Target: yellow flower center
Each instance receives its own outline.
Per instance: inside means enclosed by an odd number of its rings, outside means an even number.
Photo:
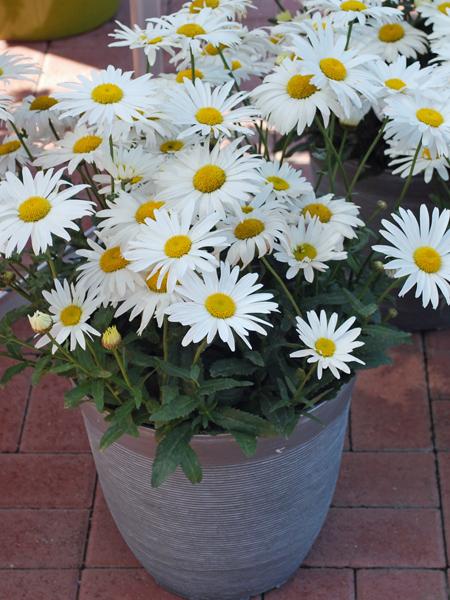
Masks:
[[[36,97],[30,104],[29,109],[34,111],[47,110],[53,106],[58,103],[58,100],[50,96],[46,95],[42,95]]]
[[[336,350],[336,345],[333,340],[323,337],[318,339],[315,343],[315,348],[318,354],[324,357],[329,357],[333,356]]]
[[[309,97],[318,91],[318,89],[315,85],[310,83],[312,75],[304,75],[296,74],[290,78],[285,89],[290,97],[297,100],[304,99]]]
[[[205,301],[205,307],[210,314],[214,317],[220,319],[224,319],[231,318],[235,314],[236,310],[236,306],[235,302],[232,297],[227,294],[221,293],[215,293],[208,296]]]
[[[165,204],[163,201],[151,200],[141,204],[135,213],[135,218],[136,222],[140,224],[144,224],[146,218],[155,219],[154,212]]]
[[[317,251],[314,246],[308,243],[304,243],[297,246],[293,251],[294,258],[298,261],[302,261],[306,258],[313,260],[317,255]]]
[[[161,285],[158,287],[157,283],[160,272],[161,271],[157,271],[157,272],[146,280],[146,284],[149,290],[155,293],[164,294],[162,293],[167,293],[167,287],[168,273],[164,276]]]
[[[171,153],[180,151],[184,146],[184,142],[180,140],[169,140],[165,142],[163,142],[160,146],[160,151],[164,153]]]
[[[330,79],[337,81],[341,81],[345,79],[347,75],[347,70],[344,64],[339,60],[335,58],[329,57],[330,58],[325,58],[320,61],[319,65],[324,75]]]
[[[199,123],[211,126],[217,125],[223,123],[223,117],[220,111],[213,107],[204,107],[199,109],[196,113],[196,118]]]
[[[125,268],[129,263],[122,255],[120,247],[117,246],[104,251],[100,258],[99,264],[101,269],[106,273],[111,273]]]
[[[242,67],[242,63],[238,60],[233,60],[230,66],[232,71],[238,70],[238,69]]]
[[[0,76],[3,76],[4,72],[4,71],[1,67],[0,69]]]
[[[405,35],[405,31],[403,26],[397,23],[392,24],[386,24],[380,27],[378,35],[379,40],[386,43],[394,43],[402,39]]]
[[[210,164],[202,167],[196,172],[193,178],[193,185],[195,189],[203,193],[211,193],[221,188],[224,184],[226,180],[226,174],[223,169],[215,165]]]
[[[266,181],[272,184],[275,191],[285,191],[289,189],[290,187],[289,183],[284,179],[280,177],[276,176],[270,176],[266,178]]]
[[[431,160],[431,154],[429,148],[424,148],[422,152],[422,158],[426,159],[427,160]]]
[[[32,196],[21,203],[18,209],[18,214],[20,219],[25,222],[36,222],[46,217],[51,209],[51,205],[47,198],[36,196]]]
[[[197,36],[205,34],[206,32],[203,27],[198,24],[194,23],[188,23],[181,26],[177,29],[177,33],[186,37],[193,38]]]
[[[93,151],[97,149],[102,142],[102,137],[95,135],[89,135],[79,138],[75,143],[72,149],[74,153],[88,153]]]
[[[18,150],[21,146],[21,145],[20,141],[16,140],[11,140],[13,141],[6,142],[2,144],[0,144],[0,155],[5,155],[10,154]]]
[[[438,5],[438,10],[445,15],[448,15],[449,13],[450,6],[450,2],[444,2]]]
[[[265,230],[265,225],[261,220],[254,218],[248,218],[239,223],[235,228],[234,234],[237,239],[243,240],[255,237],[257,236]]]
[[[219,7],[220,0],[192,0],[189,8],[189,12],[194,14],[200,12],[204,8],[209,8],[214,9]]]
[[[304,215],[308,214],[313,217],[317,217],[323,223],[328,223],[332,217],[332,213],[329,208],[325,205],[321,203],[310,203],[303,208],[302,213]]]
[[[177,83],[178,83],[182,84],[185,78],[186,78],[192,81],[192,69],[184,69],[186,70],[182,70],[177,74],[176,79]],[[201,79],[203,79],[204,75],[203,74],[200,70],[196,69],[195,70],[195,77]]]
[[[418,120],[431,127],[436,128],[440,127],[444,122],[444,118],[442,114],[438,111],[432,108],[420,108],[416,113]]]
[[[252,206],[246,205],[244,207],[243,205],[241,209],[243,213],[248,214],[252,212],[253,212],[254,208]]]
[[[358,0],[347,0],[343,2],[342,2],[340,6],[341,10],[345,11],[349,11],[360,12],[366,10],[367,6],[362,2]]]
[[[406,83],[402,80],[398,78],[391,78],[389,79],[388,79],[384,82],[386,87],[387,87],[394,90],[399,91],[406,87]]]
[[[124,180],[132,185],[136,185],[137,184],[143,180],[143,177],[138,175],[136,175],[132,177]]]
[[[124,94],[121,88],[115,84],[109,83],[104,83],[97,86],[92,90],[91,95],[92,100],[100,104],[111,104],[119,102],[122,100]]]
[[[180,258],[185,255],[188,254],[192,246],[192,242],[190,238],[186,235],[176,235],[169,238],[166,242],[164,248],[165,254],[170,258]]]
[[[146,42],[146,44],[150,45],[154,45],[159,43],[163,41],[163,37],[161,36],[156,37],[151,39],[147,39]]]
[[[60,320],[64,326],[72,326],[77,325],[80,321],[82,314],[82,310],[78,305],[71,304],[64,308],[60,313]]]
[[[435,273],[439,271],[441,267],[442,263],[442,259],[440,254],[433,248],[428,246],[423,246],[418,248],[414,251],[413,258],[415,263],[419,269],[427,273]]]

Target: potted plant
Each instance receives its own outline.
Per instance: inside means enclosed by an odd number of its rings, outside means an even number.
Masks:
[[[66,407],[81,407],[104,495],[122,535],[139,560],[162,585],[187,598],[216,599],[246,598],[280,585],[297,569],[320,531],[332,497],[340,463],[355,372],[389,362],[388,348],[409,338],[393,326],[392,295],[414,292],[435,309],[441,296],[449,303],[449,211],[422,207],[416,215],[399,207],[411,183],[414,163],[394,209],[379,233],[363,222],[351,198],[316,197],[311,184],[285,160],[315,117],[327,149],[326,162],[330,183],[342,166],[341,154],[333,142],[332,130],[336,115],[357,103],[370,87],[370,71],[360,66],[376,59],[345,50],[354,20],[333,34],[316,13],[281,41],[278,29],[249,31],[237,20],[251,3],[246,0],[223,0],[214,7],[195,0],[175,14],[149,21],[145,31],[123,27],[116,32],[117,43],[133,46],[145,35],[150,68],[161,50],[169,52],[177,71],[152,78],[149,74],[137,78],[111,66],[69,85],[55,96],[30,97],[13,110],[7,97],[1,98],[1,115],[11,131],[0,147],[0,223],[1,279],[3,286],[23,296],[25,305],[9,312],[0,324],[0,341],[16,363],[2,374],[2,383],[31,366],[34,384],[48,371],[70,378],[74,386],[65,395]],[[4,60],[4,76],[25,76],[30,66],[12,56]],[[27,314],[36,339],[17,339],[11,325]],[[240,90],[240,84],[256,73],[262,80],[250,93]],[[351,83],[337,84],[348,71]],[[403,122],[392,114],[389,126]]]

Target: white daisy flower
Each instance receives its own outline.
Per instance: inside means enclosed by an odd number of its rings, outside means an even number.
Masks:
[[[333,260],[344,260],[347,256],[346,252],[338,250],[341,244],[341,234],[337,231],[332,229],[316,218],[311,219],[300,216],[298,224],[288,227],[275,246],[275,259],[288,265],[286,279],[292,279],[302,270],[307,282],[311,283],[314,279],[314,271],[324,272],[328,267],[327,262]]]
[[[153,102],[153,87],[148,74],[132,79],[132,72],[125,72],[110,65],[106,70],[92,72],[90,79],[82,75],[78,76],[78,81],[63,84],[67,91],[56,93],[55,96],[59,102],[58,107],[64,117],[69,116],[80,117],[79,124],[95,125],[98,129],[105,128],[110,129],[114,120],[119,119],[128,122],[142,120],[146,107]]]
[[[447,23],[447,19],[450,19],[450,5],[448,1],[444,0],[427,0],[417,4],[417,10],[425,20],[425,24],[432,26],[435,28],[444,23]]]
[[[300,199],[295,202],[295,206],[299,208],[299,213],[305,217],[318,218],[324,224],[330,224],[334,231],[339,232],[345,238],[352,239],[356,237],[355,229],[364,226],[364,222],[359,217],[359,207],[352,202],[347,201],[343,198],[335,198],[333,194],[328,194],[317,198],[313,195]],[[296,220],[299,217],[295,216]]]
[[[311,184],[302,175],[302,171],[295,169],[286,162],[282,164],[276,161],[261,161],[260,171],[265,182],[271,189],[272,194],[281,202],[285,202],[289,205],[293,203],[295,199],[303,195],[312,193],[313,189]]]
[[[0,53],[0,82],[9,83],[13,80],[31,80],[31,75],[35,75],[39,73],[40,69],[37,64],[30,60],[26,56],[7,52]]]
[[[182,282],[187,273],[194,270],[205,271],[211,271],[215,269],[218,263],[216,257],[205,248],[219,249],[225,247],[225,236],[216,231],[211,231],[219,221],[219,216],[214,212],[203,219],[193,222],[194,212],[191,206],[186,206],[180,213],[174,211],[170,212],[163,208],[156,211],[154,220],[147,219],[142,232],[133,240],[129,242],[128,249],[123,256],[131,262],[130,268],[136,272],[149,271],[150,277],[159,272],[157,284],[160,288],[167,273],[167,291],[172,292],[178,282]]]
[[[251,0],[190,0],[183,5],[184,10],[192,14],[197,14],[206,8],[213,9],[215,14],[217,13],[231,19],[237,17],[241,18],[245,16],[248,8],[255,8]]]
[[[124,245],[119,245],[112,241],[106,236],[96,233],[99,240],[103,246],[88,238],[87,242],[90,248],[77,250],[76,254],[86,260],[76,268],[81,273],[78,277],[78,282],[87,289],[94,291],[104,306],[123,300],[129,293],[134,291],[138,277],[130,267],[129,261],[123,257]]]
[[[286,59],[267,76],[262,83],[253,90],[252,97],[256,105],[267,120],[269,124],[282,134],[286,134],[295,129],[300,137],[306,127],[311,126],[318,110],[321,114],[326,126],[330,116],[330,109],[334,111],[338,105],[335,95],[328,90],[327,91],[312,83],[313,74],[305,74],[301,61]]]
[[[419,154],[416,158],[412,174],[414,176],[423,173],[425,183],[430,183],[435,173],[445,181],[449,181],[449,165],[447,157],[430,152],[430,149],[426,147],[420,150]],[[399,175],[403,178],[407,178],[410,174],[416,152],[416,149],[404,150],[398,150],[393,146],[384,152],[392,158],[388,166],[392,168],[392,174]]]
[[[220,216],[224,216],[226,208],[231,209],[239,206],[239,201],[244,201],[259,191],[261,184],[261,177],[257,170],[259,159],[253,155],[244,155],[249,146],[239,147],[242,138],[238,138],[231,143],[221,148],[217,143],[211,151],[207,146],[195,146],[188,152],[179,153],[173,158],[163,164],[157,176],[157,182],[160,192],[167,201],[177,208],[190,204],[202,217],[216,211]]]
[[[29,157],[24,147],[15,134],[11,134],[3,138],[2,142],[0,144],[0,175],[4,175],[8,171],[15,172],[18,165],[23,166],[29,162]],[[31,143],[28,148],[32,147]]]
[[[28,136],[34,139],[50,139],[55,140],[55,136],[50,125],[50,121],[58,136],[61,137],[67,129],[71,127],[74,123],[73,119],[69,118],[63,118],[59,110],[58,101],[55,97],[47,95],[29,95],[23,99],[21,103],[14,111],[14,120],[17,127],[25,130]]]
[[[307,363],[317,364],[317,377],[321,380],[324,370],[329,368],[335,378],[340,379],[340,371],[348,375],[351,371],[347,363],[354,362],[365,364],[362,360],[351,354],[355,349],[364,345],[365,343],[357,340],[361,333],[361,328],[351,328],[355,321],[355,317],[350,318],[337,328],[338,320],[338,314],[333,312],[328,320],[325,310],[321,310],[319,315],[313,310],[307,312],[307,321],[297,316],[297,332],[301,341],[307,348],[303,350],[295,351],[289,355],[293,358],[308,358]]]
[[[167,158],[184,150],[190,151],[191,147],[200,142],[199,136],[195,135],[187,137],[181,136],[180,132],[174,132],[173,135],[164,136],[160,136],[155,140],[154,149],[166,158]]]
[[[253,134],[254,130],[242,125],[246,120],[247,124],[259,114],[256,108],[248,106],[237,107],[249,96],[247,92],[230,93],[235,83],[231,81],[224,85],[211,89],[210,83],[203,83],[201,79],[196,79],[194,86],[187,78],[183,86],[169,91],[169,101],[165,108],[167,116],[175,125],[181,129],[180,137],[187,137],[197,133],[206,136],[211,135],[215,137],[226,136],[231,137],[234,133],[243,134]]]
[[[263,335],[267,334],[265,330],[261,325],[272,326],[256,315],[277,311],[277,303],[269,301],[274,297],[269,293],[255,293],[262,288],[262,284],[257,284],[258,275],[251,273],[245,275],[239,280],[239,267],[232,268],[228,263],[221,263],[220,274],[215,270],[203,274],[203,279],[193,273],[176,290],[186,301],[173,304],[168,310],[170,321],[178,322],[190,328],[182,340],[182,345],[186,346],[192,342],[197,343],[206,338],[207,343],[211,343],[218,333],[221,340],[230,347],[231,351],[235,350],[235,333],[239,336],[247,346],[251,348],[248,338],[249,332],[254,331]]]
[[[78,344],[84,350],[86,346],[85,335],[90,339],[94,336],[100,336],[99,332],[87,322],[98,307],[98,300],[92,292],[87,290],[80,285],[69,284],[65,279],[62,285],[58,280],[54,281],[55,288],[51,291],[43,291],[42,295],[49,304],[49,311],[52,315],[53,323],[49,333],[58,344],[63,344],[69,337],[70,345],[70,351],[74,351]],[[44,335],[35,344],[38,349],[51,342],[49,335]],[[52,353],[56,352],[57,346],[53,344]]]
[[[197,13],[191,14],[180,12],[160,18],[149,19],[148,22],[161,26],[162,30],[166,29],[166,35],[170,37],[173,46],[181,48],[183,53],[188,52],[190,47],[194,52],[198,52],[203,43],[210,43],[216,46],[222,44],[226,46],[232,46],[240,43],[239,31],[242,27],[236,22],[230,21],[224,16],[220,14],[216,14],[212,9],[206,8]]]
[[[400,22],[402,23],[394,22],[395,23],[376,24],[359,29],[356,28],[355,33],[366,52],[372,52],[387,62],[392,62],[400,55],[414,59],[419,55],[425,53],[427,49],[427,37],[424,32],[414,27],[405,21]]]
[[[87,187],[86,185],[70,185],[62,179],[63,169],[54,173],[52,168],[46,172],[40,171],[33,176],[26,166],[22,171],[22,181],[11,172],[7,172],[5,176],[6,180],[0,184],[0,247],[8,258],[16,250],[20,253],[31,238],[32,251],[36,254],[43,252],[52,245],[52,235],[57,236],[69,242],[71,237],[67,230],[80,230],[74,221],[93,213],[92,203],[87,201],[74,198],[74,196]],[[69,185],[64,190],[59,189],[64,185]]]
[[[337,26],[346,27],[350,22],[358,21],[361,25],[365,24],[367,18],[371,18],[378,22],[391,21],[396,18],[399,20],[403,17],[401,11],[397,8],[383,6],[380,0],[369,0],[364,2],[360,0],[306,0],[305,5],[308,9],[325,10],[330,14],[334,22]]]
[[[4,94],[0,94],[0,121],[15,121],[14,117],[10,111],[11,109],[12,97]]]
[[[46,168],[55,167],[68,162],[67,169],[69,174],[72,175],[79,165],[84,162],[95,165],[102,169],[102,158],[109,150],[108,140],[106,137],[94,132],[84,126],[77,126],[75,131],[68,131],[61,140],[53,143],[51,147],[45,150],[34,162],[35,165]]]
[[[164,317],[167,312],[168,307],[172,305],[178,298],[176,293],[169,293],[167,290],[167,273],[164,277],[162,283],[158,286],[159,271],[152,276],[146,275],[139,275],[139,280],[134,291],[123,301],[115,313],[116,318],[131,310],[129,319],[130,321],[141,315],[141,322],[137,332],[140,336],[154,316],[159,327],[162,327]]]
[[[171,47],[166,38],[167,30],[155,24],[147,23],[146,28],[142,29],[138,25],[134,25],[133,28],[128,27],[118,21],[115,22],[120,27],[108,35],[118,40],[110,43],[109,47],[128,47],[131,49],[143,49],[148,61],[149,66],[153,66],[156,61],[158,51],[163,49],[171,53]]]
[[[383,61],[376,61],[370,66],[374,73],[376,83],[379,88],[379,93],[382,98],[388,97],[392,95],[417,93],[426,90],[427,96],[432,92],[438,93],[437,90],[433,90],[430,85],[430,78],[434,72],[434,67],[426,67],[422,69],[419,62],[414,62],[408,65],[406,57],[402,55],[389,64]]]
[[[424,147],[428,147],[430,151],[448,157],[450,150],[450,109],[447,98],[432,99],[421,96],[395,96],[387,99],[384,111],[390,119],[385,128],[385,139],[393,138],[399,147],[416,148],[421,143]]]
[[[160,162],[159,158],[147,152],[140,146],[133,148],[128,148],[122,145],[114,148],[112,158],[108,144],[106,144],[100,157],[100,163],[103,169],[107,174],[94,175],[94,181],[103,186],[99,189],[100,193],[108,194],[112,192],[112,180],[114,183],[114,191],[118,192],[119,190],[132,191],[141,188],[150,182],[156,174]]]
[[[430,302],[435,310],[439,304],[439,290],[443,295],[448,305],[450,302],[450,235],[448,229],[450,214],[450,210],[446,209],[441,212],[436,206],[432,211],[431,222],[427,206],[423,203],[420,207],[420,216],[419,223],[411,210],[399,209],[399,215],[395,214],[391,215],[396,224],[386,220],[382,220],[382,224],[385,229],[379,232],[391,245],[374,245],[373,249],[393,259],[384,265],[386,270],[395,270],[394,278],[406,277],[406,281],[399,293],[400,298],[416,285],[415,298],[422,297],[422,303],[425,308]]]
[[[161,208],[165,205],[164,201],[157,199],[154,195],[150,196],[136,192],[132,194],[125,192],[121,190],[115,199],[106,201],[108,208],[99,211],[96,215],[101,220],[98,224],[99,229],[103,229],[110,239],[119,244],[123,244],[137,237],[144,227],[146,219],[155,219],[155,211]]]
[[[285,222],[279,211],[266,209],[255,209],[250,206],[243,206],[240,211],[230,214],[220,226],[219,231],[226,234],[229,247],[226,260],[233,266],[241,261],[243,269],[257,256],[259,258],[273,251],[275,238],[280,236],[285,226]]]
[[[373,83],[373,76],[365,66],[375,60],[375,56],[353,48],[345,49],[346,43],[346,35],[336,33],[329,27],[316,30],[306,27],[307,39],[296,36],[293,40],[293,50],[300,59],[299,64],[301,72],[305,75],[312,75],[311,83],[323,90],[331,90],[338,100],[342,111],[347,114],[352,106],[361,107],[361,96],[371,100],[375,100],[375,91]]]

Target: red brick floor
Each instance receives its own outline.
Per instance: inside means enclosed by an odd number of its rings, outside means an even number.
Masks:
[[[414,337],[414,344],[395,351],[395,365],[361,375],[355,390],[348,440],[339,482],[329,517],[303,568],[282,589],[265,594],[265,600],[447,600],[450,536],[450,332],[436,332]],[[67,383],[51,376],[32,390],[28,371],[0,392],[0,600],[175,600],[175,596],[163,590],[142,570],[120,537],[97,485],[95,471],[79,414],[63,410],[62,392]],[[21,94],[52,91],[58,82],[112,63],[123,68],[131,68],[131,59],[125,50],[106,48],[106,34],[113,29],[111,22],[95,31],[76,38],[48,43],[1,45],[32,56],[44,69],[34,82],[13,86],[11,92]],[[121,8],[120,19],[127,20],[127,8]],[[8,365],[0,359],[0,370]]]

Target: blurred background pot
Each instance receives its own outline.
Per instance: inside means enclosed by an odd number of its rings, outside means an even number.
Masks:
[[[367,222],[377,208],[377,201],[384,200],[389,207],[378,214],[370,223],[371,228],[378,231],[381,225],[381,220],[388,217],[401,193],[405,180],[386,170],[380,174],[367,176],[359,180],[354,189],[353,200],[360,207],[362,219]],[[403,299],[398,298],[396,305],[399,315],[393,322],[399,327],[407,331],[415,331],[445,329],[450,328],[450,308],[443,299],[437,310],[433,310],[429,306],[424,310],[421,300],[414,298],[414,292],[409,292]],[[403,208],[412,210],[414,214],[418,217],[420,204],[424,203],[431,204],[430,196],[434,194],[438,195],[440,190],[436,182],[428,184],[424,182],[423,176],[416,176],[413,181],[402,204]],[[338,171],[335,183],[335,195],[340,196],[346,196],[346,191],[342,177]],[[356,171],[358,163],[354,160],[349,160],[344,165],[348,180],[351,181]],[[324,167],[322,162],[312,157],[311,164],[313,179],[317,180],[319,173]],[[327,177],[323,176],[317,193],[324,194],[329,192]]]
[[[121,0],[0,0],[0,38],[8,40],[24,40],[28,41],[49,40],[75,35],[95,28],[111,18],[117,12]]]
[[[192,443],[203,467],[203,482],[193,486],[178,469],[160,488],[151,488],[151,469],[155,451],[155,438],[153,429],[140,427],[140,438],[125,436],[100,453],[98,449],[100,440],[108,425],[90,402],[83,404],[82,412],[103,492],[113,517],[124,539],[137,558],[160,585],[190,600],[232,600],[245,599],[281,585],[296,571],[309,551],[325,520],[334,491],[340,467],[353,381],[344,386],[334,399],[322,403],[313,409],[314,420],[303,416],[290,438],[265,438],[259,440],[256,455],[247,459],[230,435],[195,436]]]

